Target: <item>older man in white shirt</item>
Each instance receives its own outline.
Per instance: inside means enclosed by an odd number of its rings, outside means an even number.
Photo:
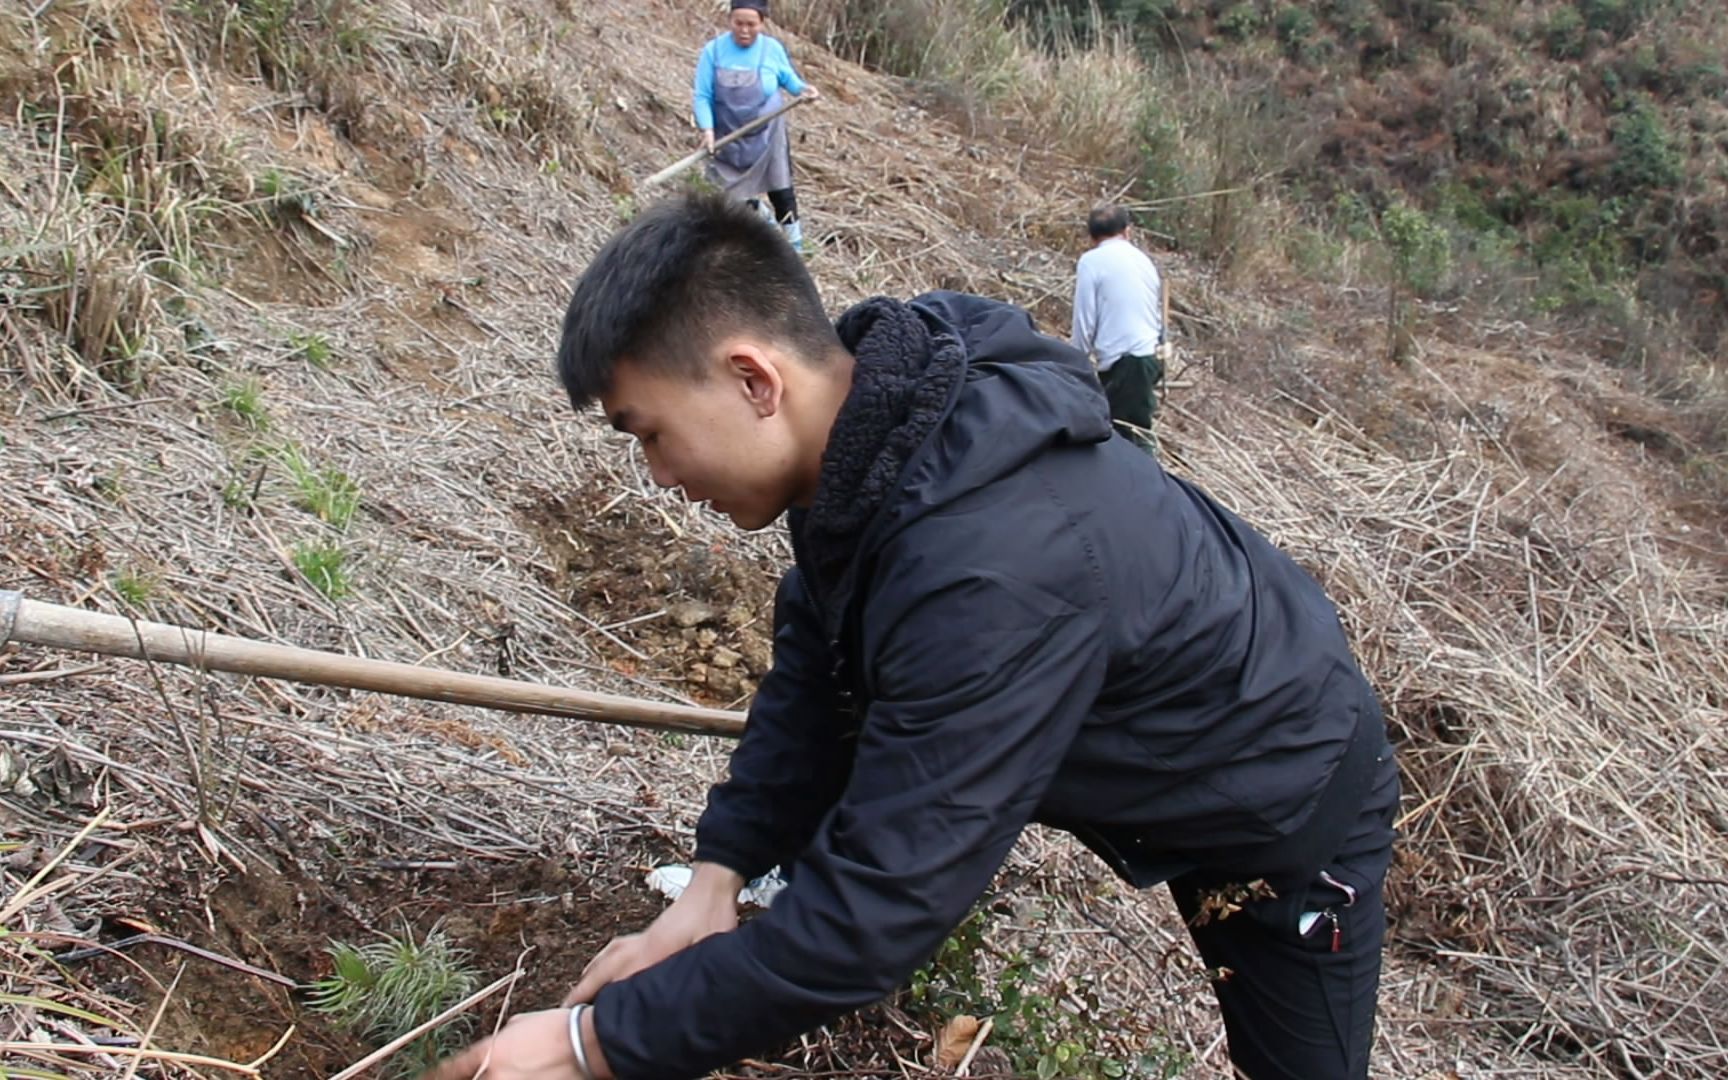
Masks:
[[[1141,446],[1152,450],[1151,423],[1157,408],[1157,392],[1165,371],[1159,348],[1163,341],[1162,282],[1155,264],[1131,242],[1128,211],[1119,206],[1100,206],[1089,213],[1088,228],[1094,246],[1079,258],[1073,312],[1072,345],[1094,356],[1113,420]]]

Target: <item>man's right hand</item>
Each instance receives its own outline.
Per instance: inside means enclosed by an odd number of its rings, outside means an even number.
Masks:
[[[737,895],[747,882],[741,875],[715,863],[697,863],[690,884],[674,903],[643,932],[613,939],[585,968],[578,982],[562,1003],[567,1007],[582,1002],[590,1002],[603,986],[628,977],[655,964],[713,934],[733,931],[737,926]]]
[[[703,148],[712,154],[715,142],[715,135],[713,129],[703,129],[701,132]]]

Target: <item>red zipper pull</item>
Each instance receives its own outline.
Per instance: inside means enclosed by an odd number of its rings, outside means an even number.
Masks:
[[[1325,912],[1332,925],[1331,952],[1336,953],[1340,952],[1342,939],[1340,922],[1335,913],[1329,909]]]

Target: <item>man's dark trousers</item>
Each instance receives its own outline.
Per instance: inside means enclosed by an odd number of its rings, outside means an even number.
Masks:
[[[1386,923],[1382,889],[1390,857],[1400,789],[1396,765],[1389,747],[1381,754],[1373,787],[1356,822],[1337,855],[1302,894],[1250,902],[1228,918],[1194,926],[1201,896],[1225,882],[1192,874],[1172,879],[1169,886],[1208,970],[1224,1019],[1232,1063],[1250,1080],[1366,1080]],[[1302,914],[1320,911],[1302,934]]]
[[[1155,355],[1126,354],[1098,374],[1107,398],[1111,418],[1120,426],[1127,425],[1125,433],[1145,449],[1153,449],[1150,433],[1153,420],[1158,408],[1158,389],[1165,374],[1163,361]]]

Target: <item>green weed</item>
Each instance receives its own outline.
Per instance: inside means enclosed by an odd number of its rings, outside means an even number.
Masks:
[[[300,573],[327,599],[334,601],[347,596],[351,587],[351,576],[346,564],[346,554],[338,544],[331,542],[298,542],[293,551],[293,561]]]
[[[360,490],[355,481],[340,470],[329,467],[319,469],[307,460],[298,447],[290,443],[282,446],[280,459],[297,488],[300,506],[339,530],[346,528],[360,504]]]
[[[134,569],[127,568],[117,572],[111,580],[112,589],[126,605],[133,608],[141,608],[154,596],[157,586],[155,579],[150,575]]]
[[[222,407],[252,431],[266,431],[269,426],[269,416],[262,402],[262,384],[256,379],[249,378],[229,383],[223,388],[220,402]]]
[[[222,501],[229,509],[238,510],[245,509],[251,506],[253,501],[251,495],[250,486],[244,477],[239,475],[233,475],[225,482],[221,493]]]
[[[327,337],[318,333],[297,333],[289,335],[288,342],[291,357],[304,360],[320,370],[329,370],[332,364],[333,349]]]
[[[1318,28],[1317,20],[1307,9],[1295,6],[1286,6],[1277,13],[1273,24],[1276,35],[1289,57],[1294,60],[1304,58],[1310,47],[1310,43]]]
[[[313,215],[316,207],[315,196],[311,190],[298,180],[273,167],[264,172],[257,180],[255,186],[263,209],[272,218],[279,221],[289,221]]]

